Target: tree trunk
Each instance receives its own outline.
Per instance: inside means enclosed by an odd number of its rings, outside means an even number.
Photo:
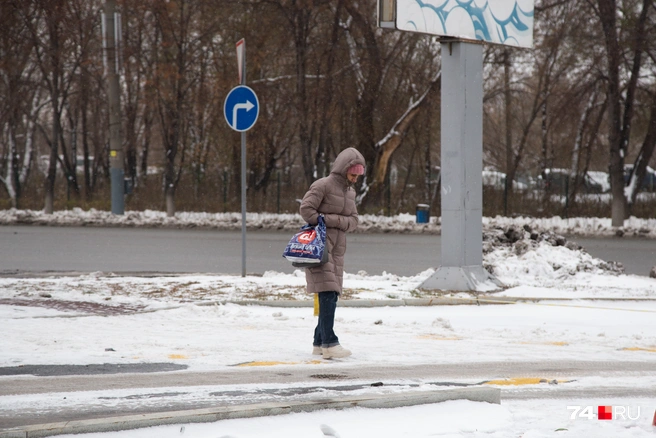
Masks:
[[[646,169],[656,146],[656,94],[652,98],[652,102],[650,110],[651,114],[646,135],[632,171],[632,179],[636,179],[633,183],[634,190],[629,193],[629,211],[634,204],[642,182],[646,174]],[[631,181],[629,183],[631,186]]]
[[[6,175],[3,179],[0,173],[0,181],[4,184],[12,204],[12,208],[17,208],[17,196],[15,184],[15,176],[14,157],[16,149],[16,144],[15,135],[13,134],[12,121],[6,124],[3,130],[5,133],[0,138],[5,137],[9,143],[9,151],[5,161]],[[0,163],[2,163],[1,158]]]
[[[310,128],[309,113],[309,108],[306,83],[307,53],[309,44],[308,39],[310,31],[309,26],[311,15],[309,8],[299,7],[292,6],[290,10],[286,11],[288,19],[293,28],[293,35],[295,48],[296,72],[296,91],[297,99],[296,103],[297,115],[299,122],[299,138],[301,150],[301,158],[305,179],[308,186],[314,181],[316,176],[314,164],[314,156],[312,144],[312,140],[313,136]]]
[[[171,187],[167,186],[167,189],[165,195],[166,205],[166,209],[167,217],[175,217],[175,211],[176,213],[175,204],[175,191],[174,187]]]
[[[629,129],[622,129],[622,113],[621,108],[622,94],[620,80],[620,68],[622,55],[619,44],[617,32],[617,5],[615,0],[598,0],[600,20],[603,30],[606,48],[606,54],[608,66],[607,77],[608,111],[609,129],[608,138],[610,154],[609,170],[612,196],[611,211],[612,227],[619,227],[623,226],[627,211],[627,204],[624,192],[624,161],[627,151]],[[628,100],[625,105],[633,105]]]
[[[504,215],[508,216],[508,204],[509,200],[512,196],[513,189],[512,184],[514,178],[513,163],[512,130],[512,123],[510,77],[510,67],[511,63],[509,49],[504,49],[504,89],[505,111],[505,126],[506,160],[506,174],[504,186]]]
[[[164,180],[165,187],[164,191],[165,193],[167,216],[172,218],[175,214],[175,206],[174,199],[176,184],[175,162],[177,154],[178,148],[179,135],[177,134],[178,126],[177,124],[178,120],[174,116],[165,118],[169,125],[165,128],[167,131],[164,139],[165,145],[166,160]]]
[[[59,122],[58,124],[59,116],[58,109],[54,108],[54,119],[52,123],[52,138],[50,142],[50,150],[49,163],[46,181],[45,182],[45,200],[44,213],[48,214],[52,214],[54,210],[54,195],[56,176],[59,130]],[[53,105],[53,106],[57,107],[58,98]]]

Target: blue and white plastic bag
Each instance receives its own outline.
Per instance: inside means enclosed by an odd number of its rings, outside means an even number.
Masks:
[[[300,232],[295,234],[288,243],[283,253],[283,257],[292,262],[293,266],[302,268],[320,266],[328,261],[328,252],[326,248],[326,228],[324,218],[320,215],[318,218],[318,224],[314,226],[308,224],[302,227]]]

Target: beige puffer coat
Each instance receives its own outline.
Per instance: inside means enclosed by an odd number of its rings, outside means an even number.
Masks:
[[[336,158],[329,176],[319,179],[312,184],[302,200],[300,207],[300,214],[304,220],[313,225],[317,224],[319,214],[324,214],[327,231],[327,241],[329,252],[329,261],[322,266],[306,269],[307,292],[312,293],[331,291],[342,292],[344,261],[344,256],[346,249],[346,232],[355,230],[358,224],[358,215],[355,200],[355,190],[347,179],[347,169],[356,164],[365,165],[365,161],[361,153],[354,148],[346,148]]]

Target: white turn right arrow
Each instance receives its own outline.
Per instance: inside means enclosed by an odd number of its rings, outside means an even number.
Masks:
[[[246,103],[240,103],[235,105],[233,109],[232,127],[237,130],[237,111],[241,109],[245,109],[246,111],[250,111],[255,105],[248,100],[247,99]]]

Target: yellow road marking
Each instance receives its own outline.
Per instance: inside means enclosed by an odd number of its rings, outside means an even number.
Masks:
[[[656,352],[656,347],[649,348],[635,347],[627,347],[622,349],[622,350],[629,351],[641,351],[652,352]]]
[[[568,346],[569,344],[568,342],[562,341],[554,341],[552,342],[544,342],[540,343],[534,342],[519,342],[519,344],[530,345],[545,345],[564,346]]]
[[[602,307],[587,305],[580,305],[556,303],[537,302],[531,301],[531,298],[520,299],[516,301],[510,300],[475,298],[468,298],[450,297],[450,299],[467,301],[476,300],[477,303],[502,304],[520,304],[542,306],[558,307],[583,308],[597,310],[611,310],[635,312],[639,312],[656,313],[656,310],[652,309],[635,309],[612,307]],[[603,298],[599,298],[594,301],[603,301]]]
[[[245,367],[264,366],[287,365],[310,364],[321,364],[323,361],[315,360],[310,360],[312,361],[296,362],[270,361],[255,361],[243,363],[234,366]]]
[[[174,360],[186,359],[190,358],[186,355],[182,354],[170,354],[169,353],[168,358]]]
[[[457,337],[451,337],[441,336],[433,334],[425,334],[423,335],[418,335],[417,337],[418,339],[435,340],[460,340],[463,338]]]
[[[511,386],[526,385],[531,385],[543,383],[553,382],[555,380],[551,380],[542,378],[509,378],[511,379],[495,380],[491,380],[483,383],[490,385]],[[555,381],[558,383],[562,383],[565,381]]]

